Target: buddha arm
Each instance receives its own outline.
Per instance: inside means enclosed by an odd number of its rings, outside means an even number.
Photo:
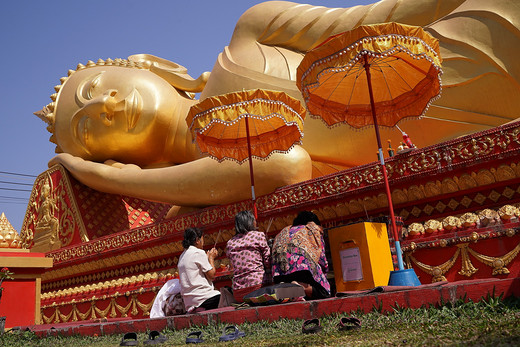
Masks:
[[[183,164],[164,168],[150,169],[141,169],[134,165],[107,165],[84,160],[69,154],[64,153],[56,156],[49,162],[49,166],[61,163],[77,179],[92,188],[103,192],[137,197],[143,199],[184,206],[204,206],[229,203],[251,198],[249,167],[248,162],[241,165],[234,162],[226,161],[220,163],[210,158],[204,158]],[[309,155],[298,145],[286,154],[275,153],[267,160],[253,160],[255,180],[255,190],[257,197],[271,192],[278,187],[303,181],[311,178],[311,165]]]

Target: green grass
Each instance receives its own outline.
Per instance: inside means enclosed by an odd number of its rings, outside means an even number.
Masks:
[[[520,298],[509,298],[505,300],[491,295],[476,303],[471,301],[460,300],[455,303],[443,303],[437,307],[425,307],[413,310],[395,305],[390,313],[382,314],[377,306],[369,313],[354,312],[350,313],[362,320],[362,328],[358,330],[338,331],[337,324],[342,315],[333,315],[320,318],[323,329],[321,333],[308,335],[300,333],[303,320],[290,320],[284,319],[273,322],[265,322],[247,323],[239,326],[240,330],[245,332],[248,336],[231,342],[219,343],[218,339],[226,324],[197,327],[181,331],[166,330],[162,332],[168,337],[168,341],[160,346],[184,345],[186,336],[189,332],[197,330],[203,331],[205,343],[198,346],[218,345],[269,346],[467,346],[505,346],[520,345]],[[29,332],[7,333],[0,337],[0,346],[73,346],[119,346],[122,335],[87,337],[76,336],[72,337],[50,337],[41,339]],[[138,336],[139,346],[147,338],[147,334],[141,332]]]

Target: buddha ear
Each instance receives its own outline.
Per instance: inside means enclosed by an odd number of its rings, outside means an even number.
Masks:
[[[204,88],[210,75],[210,72],[205,72],[196,79],[194,79],[187,73],[187,69],[183,66],[165,59],[148,54],[137,54],[129,57],[128,60],[135,62],[139,62],[149,67],[150,71],[156,74],[165,80],[171,85],[176,88],[186,92],[195,92],[193,93],[201,92]]]

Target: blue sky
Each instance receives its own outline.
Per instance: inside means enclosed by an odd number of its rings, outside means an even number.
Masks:
[[[126,58],[131,54],[147,53],[168,59],[187,67],[190,75],[197,76],[202,72],[211,70],[218,54],[228,43],[238,18],[247,8],[264,1],[242,0],[214,0],[196,1],[153,0],[147,1],[125,0],[52,0],[40,1],[19,0],[3,2],[0,17],[0,100],[2,108],[0,130],[0,212],[4,213],[15,229],[20,232],[34,178],[47,169],[47,163],[54,155],[54,145],[48,141],[50,134],[46,131],[44,122],[32,114],[51,102],[49,97],[62,76],[66,76],[68,70],[92,60],[111,58]],[[309,0],[301,2],[330,7],[348,7],[375,2],[368,0]]]

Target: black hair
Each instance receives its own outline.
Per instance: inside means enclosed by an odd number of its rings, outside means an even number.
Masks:
[[[182,241],[182,245],[184,249],[188,249],[190,246],[195,245],[197,239],[199,239],[202,237],[203,233],[202,229],[198,228],[189,228],[184,231],[184,240]]]
[[[293,226],[305,225],[311,221],[318,225],[322,225],[317,215],[312,212],[308,211],[301,211],[293,221]]]
[[[235,217],[235,226],[236,234],[246,234],[248,231],[255,230],[255,218],[253,214],[250,210],[245,210],[237,213]]]

